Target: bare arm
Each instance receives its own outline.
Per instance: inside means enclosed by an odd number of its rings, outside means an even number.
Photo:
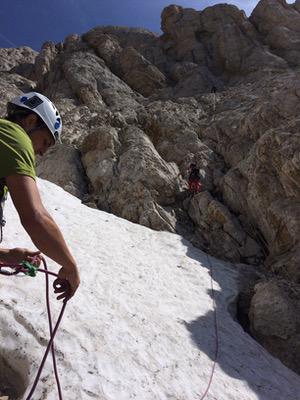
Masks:
[[[36,247],[43,253],[63,267],[60,273],[60,277],[68,280],[71,286],[71,296],[75,293],[80,281],[76,263],[68,248],[60,230],[55,222],[43,205],[40,196],[36,183],[31,177],[22,175],[13,175],[6,178],[6,182],[14,204],[19,215],[22,225],[29,235]]]

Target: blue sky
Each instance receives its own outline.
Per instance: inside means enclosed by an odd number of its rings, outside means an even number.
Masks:
[[[215,0],[110,0],[0,0],[0,16],[1,20],[0,31],[0,47],[14,47],[26,45],[39,50],[43,42],[50,40],[57,42],[61,41],[71,33],[81,34],[98,25],[118,25],[134,27],[144,27],[154,32],[160,33],[160,15],[163,8],[170,4],[176,4],[201,10],[208,6],[223,2]],[[227,3],[235,4],[249,15],[259,0],[226,0]],[[294,1],[288,0],[289,4]]]

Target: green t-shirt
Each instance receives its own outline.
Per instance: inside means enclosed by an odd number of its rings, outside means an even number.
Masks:
[[[5,177],[16,174],[26,175],[36,179],[35,164],[35,155],[31,140],[23,128],[17,124],[4,119],[0,119],[0,179],[2,182]]]

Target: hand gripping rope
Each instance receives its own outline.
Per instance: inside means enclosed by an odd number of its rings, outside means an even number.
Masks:
[[[66,305],[68,300],[68,296],[64,299],[62,308],[55,326],[53,330],[50,305],[49,286],[49,274],[57,278],[54,282],[53,285],[55,289],[65,289],[68,293],[69,289],[69,284],[67,280],[60,279],[57,274],[49,271],[48,270],[46,262],[44,258],[42,258],[44,269],[39,268],[25,261],[20,264],[8,263],[0,263],[0,274],[8,276],[16,275],[22,273],[29,276],[34,277],[38,271],[45,273],[46,287],[46,301],[48,318],[49,326],[50,338],[40,366],[31,390],[26,399],[27,400],[31,400],[37,385],[50,349],[52,354],[53,366],[59,396],[59,400],[62,400],[62,393],[57,370],[54,346],[54,338],[56,334],[65,310]],[[13,271],[8,271],[7,268],[9,268]]]

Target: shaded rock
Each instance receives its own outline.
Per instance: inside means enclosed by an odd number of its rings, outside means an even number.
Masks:
[[[263,256],[259,246],[243,229],[237,218],[221,203],[214,199],[209,192],[203,192],[196,195],[191,199],[188,212],[190,216],[196,225],[196,240],[200,240],[201,247],[205,247],[207,251],[218,256],[222,254],[226,254],[226,258],[234,262],[245,262],[251,264],[259,264]]]
[[[120,52],[118,60],[123,74],[122,78],[132,88],[145,96],[149,96],[156,90],[162,88],[166,85],[166,79],[164,75],[153,65],[148,61],[133,48],[129,47]]]
[[[27,79],[17,74],[10,73],[4,72],[0,72],[0,109],[1,107],[0,116],[3,117],[6,115],[6,109],[8,101],[24,92],[28,91],[33,90],[35,86],[35,82]]]
[[[49,149],[46,154],[46,155],[39,159],[36,167],[37,175],[41,178],[46,179],[60,186],[65,190],[73,195],[82,199],[88,190],[83,167],[81,163],[80,155],[79,151],[68,145],[60,145]]]
[[[255,286],[255,293],[252,299],[250,312],[250,316],[252,331],[267,336],[276,336],[282,339],[286,339],[295,334],[297,330],[297,323],[294,317],[295,309],[286,292],[288,285],[284,286],[283,283],[276,280],[265,282],[260,283]]]
[[[118,40],[114,36],[107,34],[101,32],[103,31],[99,28],[96,28],[83,35],[83,39],[95,50],[98,56],[102,58],[105,62],[108,67],[114,72],[118,70],[117,59],[122,50]]]
[[[169,73],[170,78],[176,82],[178,83],[179,82],[192,74],[195,70],[199,68],[199,67],[196,63],[190,62],[177,62],[179,63],[174,63],[171,67]]]
[[[244,12],[233,6],[224,4],[210,7],[201,12],[172,5],[164,9],[162,15],[163,47],[168,56],[179,61],[186,61],[204,65],[215,75],[223,75],[225,79],[234,74],[248,74],[263,68],[274,69],[283,69],[287,65],[284,61],[260,45],[256,30],[248,20]]]
[[[255,287],[255,293],[252,299],[249,315],[251,326],[251,333],[275,356],[281,359],[285,365],[293,369],[299,373],[300,369],[300,361],[299,352],[300,348],[299,321],[295,316],[299,314],[300,309],[299,305],[300,295],[300,288],[284,280],[271,279],[271,280],[258,283]]]
[[[272,130],[261,137],[247,158],[238,167],[236,171],[224,176],[224,198],[234,209],[242,214],[246,213],[253,218],[252,223],[259,227],[268,245],[268,249],[271,254],[268,262],[271,266],[276,257],[276,266],[274,272],[280,270],[278,257],[283,254],[281,273],[289,275],[293,280],[298,281],[299,273],[296,268],[294,255],[299,244],[300,211],[299,206],[299,180],[294,178],[300,173],[298,164],[295,160],[299,151],[299,120],[289,127],[289,131],[277,130]],[[286,251],[291,251],[291,263],[287,263]],[[240,197],[236,198],[236,193],[243,193]],[[240,190],[244,187],[244,192]]]
[[[183,79],[175,86],[170,94],[170,97],[178,98],[183,97],[191,97],[199,95],[199,93],[207,92],[211,91],[212,87],[216,86],[220,88],[223,87],[223,83],[212,74],[207,67],[200,66],[188,75]]]
[[[108,31],[102,28],[95,28],[83,36],[84,40],[88,43],[105,62],[114,73],[121,78],[131,87],[143,95],[148,96],[151,94],[157,89],[164,87],[166,83],[166,79],[162,72],[135,49],[134,45],[139,49],[143,49],[139,40],[140,45],[137,45],[135,41],[129,47],[130,39],[125,42],[123,37],[119,35],[115,36],[113,30],[107,30],[112,34],[104,33]],[[126,47],[122,48],[121,43]]]
[[[250,20],[262,35],[264,42],[269,45],[271,50],[278,55],[288,61],[290,65],[300,65],[300,52],[299,48],[300,44],[300,23],[299,2],[294,4],[289,4],[284,0],[261,0],[255,8],[251,15]]]
[[[16,73],[25,77],[29,79],[34,79],[34,66],[35,60],[38,54],[38,53],[29,47],[21,47],[17,48],[0,48],[0,72],[9,71]]]
[[[161,39],[161,44],[164,51],[168,56],[170,58],[177,62],[179,61],[206,65],[205,58],[205,50],[202,44],[197,39],[196,32],[200,30],[200,20],[199,15],[200,13],[192,9],[185,9],[179,6],[171,5],[163,10],[161,18],[161,28],[164,33]]]
[[[214,174],[223,167],[221,160],[198,138],[198,132],[201,119],[205,114],[202,108],[194,98],[178,99],[177,103],[170,101],[163,102],[159,101],[150,103],[146,108],[148,114],[146,126],[146,131],[151,139],[156,149],[163,158],[169,162],[175,162],[179,167],[182,176],[186,178],[187,171],[189,164],[193,161],[199,165],[202,178],[202,182],[205,188],[211,188],[213,184]]]
[[[55,59],[57,54],[57,50],[55,45],[54,42],[48,41],[50,42],[45,42],[42,47],[41,51],[36,58],[35,63],[35,73],[37,77],[38,83],[39,81],[39,85],[43,90],[49,83],[49,81],[44,81],[45,78],[50,71],[53,67],[53,62]]]
[[[98,194],[101,193],[104,199],[108,196],[111,182],[114,176],[114,166],[117,161],[121,146],[118,135],[118,131],[114,128],[106,126],[101,126],[95,129],[95,127],[84,140],[80,148],[82,155],[82,160],[88,177],[92,185],[94,192]]]
[[[108,35],[117,39],[120,44],[122,48],[128,47],[132,47],[139,51],[143,48],[147,46],[152,46],[156,41],[158,36],[152,32],[146,29],[141,28],[137,28],[114,26],[98,26],[86,33],[83,37],[86,41],[92,40],[96,40],[102,35]]]
[[[160,39],[157,34],[155,34],[146,29],[110,26],[99,26],[86,33],[83,37],[93,48],[97,50],[97,54],[105,60],[114,73],[117,73],[119,64],[115,63],[114,57],[111,57],[112,54],[117,54],[120,52],[120,48],[132,47],[147,60],[152,64],[156,66],[164,73],[166,67],[167,59],[160,45]]]

